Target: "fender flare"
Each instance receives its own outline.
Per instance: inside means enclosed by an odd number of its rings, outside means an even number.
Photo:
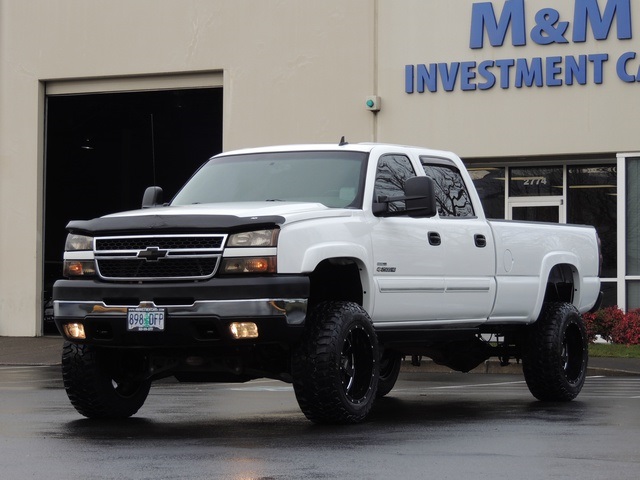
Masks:
[[[311,272],[323,261],[329,259],[353,259],[360,262],[360,267],[365,269],[369,262],[369,252],[361,245],[344,242],[328,242],[314,245],[307,249],[304,253],[301,264],[301,272]]]
[[[532,312],[532,322],[536,321],[542,311],[546,290],[546,286],[553,268],[559,265],[568,265],[571,269],[573,273],[574,292],[573,305],[580,305],[580,296],[582,289],[582,285],[583,281],[581,273],[581,265],[580,258],[572,252],[554,252],[548,254],[542,259],[539,277],[539,281],[538,294],[534,308]]]

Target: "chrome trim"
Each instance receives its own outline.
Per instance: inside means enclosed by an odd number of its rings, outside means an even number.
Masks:
[[[58,300],[54,301],[54,316],[72,319],[83,319],[87,316],[102,316],[126,315],[128,308],[151,307],[164,308],[170,317],[205,316],[234,317],[253,316],[285,316],[288,325],[299,325],[304,323],[308,303],[306,299],[249,299],[245,300],[208,300],[196,301],[190,305],[156,305],[153,301],[142,302],[138,305],[108,305],[100,301],[66,301]]]
[[[228,234],[164,234],[162,235],[128,235],[95,237],[93,244],[97,275],[104,280],[113,281],[143,281],[147,282],[154,281],[179,280],[205,280],[211,278],[217,273],[224,248],[228,238]],[[100,261],[141,261],[141,252],[147,252],[149,248],[156,248],[160,251],[165,252],[164,256],[151,260],[144,260],[148,262],[160,262],[199,258],[205,259],[210,258],[215,258],[216,262],[212,272],[202,275],[180,276],[125,277],[107,276],[102,273],[100,266]],[[165,248],[160,246],[161,241],[153,242],[157,239],[187,239],[190,238],[209,238],[219,240],[220,247],[202,248]],[[121,240],[125,241],[138,240],[144,242],[144,248],[117,249],[107,250],[98,250],[98,242],[105,240]]]

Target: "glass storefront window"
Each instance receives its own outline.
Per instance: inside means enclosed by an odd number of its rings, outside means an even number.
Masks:
[[[499,219],[505,219],[505,167],[494,167],[478,168],[470,167],[469,173],[474,183],[474,185],[480,197],[486,218]]]
[[[510,168],[509,179],[509,197],[542,196],[561,196],[563,193],[563,171],[562,167],[515,167]]]
[[[626,164],[626,265],[626,275],[631,275],[635,276],[640,275],[640,192],[640,158],[628,158]]]
[[[513,207],[512,212],[512,220],[532,221],[558,223],[559,221],[559,210],[558,206],[537,206],[533,207]]]
[[[629,311],[640,308],[640,281],[627,281],[626,288],[626,304],[626,310]]]
[[[615,165],[590,165],[588,166],[568,166],[567,171],[567,219],[568,223],[590,225],[595,226],[602,243],[603,265],[601,276],[605,278],[616,278],[617,272],[617,170]]]

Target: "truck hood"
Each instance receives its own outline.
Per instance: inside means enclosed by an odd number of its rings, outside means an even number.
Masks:
[[[286,217],[302,213],[317,212],[326,212],[332,210],[324,205],[317,203],[306,203],[271,201],[269,202],[245,202],[231,203],[201,204],[178,206],[168,206],[122,212],[105,216],[104,218],[109,218],[131,216],[162,215],[230,215],[238,217],[272,216],[276,215]]]
[[[241,203],[229,203],[158,207],[117,213],[86,221],[71,221],[66,228],[72,233],[87,235],[104,235],[165,233],[212,232],[268,228],[310,219],[347,216],[352,214],[353,210],[329,208],[318,203],[270,202],[245,202]]]

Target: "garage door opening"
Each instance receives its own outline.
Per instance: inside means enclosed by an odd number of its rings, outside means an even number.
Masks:
[[[46,108],[46,142],[44,200],[44,333],[55,333],[50,302],[53,282],[62,276],[62,257],[66,235],[65,226],[72,219],[91,219],[108,213],[139,208],[145,188],[152,185],[160,185],[165,191],[165,200],[169,200],[200,165],[212,156],[222,151],[222,88],[185,89],[137,92],[47,96]]]

